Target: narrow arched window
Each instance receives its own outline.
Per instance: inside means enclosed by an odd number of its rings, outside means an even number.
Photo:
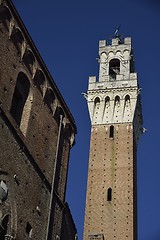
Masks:
[[[95,106],[99,104],[100,104],[100,98],[98,97],[96,97],[94,101]]]
[[[16,84],[13,95],[12,102],[10,110],[10,112],[12,116],[15,120],[20,127],[20,125],[22,116],[24,107],[28,96],[29,94],[30,87],[30,83],[27,77],[24,73],[20,72],[17,78]]]
[[[130,97],[131,96],[127,95],[125,97],[125,102],[128,102],[126,101],[130,102]]]
[[[35,57],[32,51],[28,49],[27,48],[23,56],[23,61],[26,66],[31,74],[33,74],[34,67],[35,63]]]
[[[36,73],[33,80],[34,84],[38,89],[43,96],[43,89],[45,81],[45,77],[43,72],[39,69],[36,71]]]
[[[117,96],[115,98],[115,105],[118,106],[119,106],[120,102],[120,98],[121,97]]]
[[[107,201],[111,201],[112,199],[112,189],[110,188],[108,188],[107,193]]]
[[[65,116],[63,111],[61,107],[57,107],[54,114],[54,118],[59,126],[60,123],[61,115],[63,120],[64,116]]]
[[[52,90],[53,89],[48,88],[46,91],[44,98],[44,105],[45,103],[48,107],[50,111],[50,113],[53,113],[53,108],[54,108],[53,104],[54,106],[55,96]]]
[[[120,74],[120,60],[115,58],[115,59],[110,60],[109,65],[109,74],[110,80],[116,80],[116,75],[119,74]]]
[[[24,37],[20,29],[18,28],[14,28],[11,35],[11,39],[17,50],[19,55],[21,54],[22,48],[24,41]]]
[[[109,106],[110,102],[110,99],[108,95],[105,99],[105,105],[108,106]]]
[[[10,23],[12,20],[12,15],[10,11],[7,7],[4,6],[3,8],[1,4],[0,20],[1,18],[2,22],[7,30],[9,30]]]
[[[114,126],[112,126],[114,125],[110,126],[109,137],[110,138],[114,138]]]

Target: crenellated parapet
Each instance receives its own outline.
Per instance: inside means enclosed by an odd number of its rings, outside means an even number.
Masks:
[[[130,73],[134,72],[133,55],[131,45],[131,38],[125,38],[123,42],[118,39],[120,38],[114,38],[116,39],[112,39],[112,43],[111,45],[107,45],[105,40],[99,42],[99,61],[100,65],[99,76],[99,80],[100,82],[107,81],[115,81],[113,80],[121,81],[125,80],[130,79]]]

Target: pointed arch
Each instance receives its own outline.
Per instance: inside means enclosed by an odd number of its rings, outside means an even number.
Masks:
[[[54,118],[59,126],[60,122],[60,117],[61,115],[63,119],[65,116],[63,109],[60,107],[58,105],[54,114]]]
[[[115,105],[119,105],[120,103],[120,97],[117,95],[115,98]]]
[[[53,113],[54,109],[55,98],[55,94],[54,94],[52,89],[51,88],[47,88],[43,101],[44,101],[44,105],[45,103],[48,107],[50,111],[50,113],[54,114]]]
[[[33,95],[30,88],[30,83],[26,75],[22,72],[21,71],[18,75],[13,95],[12,100],[10,111],[11,114],[14,119],[19,126],[24,135],[26,135],[28,124],[30,116],[31,108],[33,100]]]
[[[22,50],[24,43],[25,40],[23,35],[20,29],[18,28],[14,28],[11,34],[11,39],[17,50],[19,55],[21,55]]]
[[[99,116],[100,106],[100,97],[96,96],[98,97],[95,97],[94,101],[93,110],[93,122],[96,123],[97,123],[97,120]]]
[[[70,143],[70,146],[73,146],[75,140],[74,137],[74,133],[73,135],[74,132],[72,128],[70,123],[66,123],[65,125],[65,129],[64,129],[66,140],[67,138]]]
[[[107,104],[107,107],[110,103],[110,97],[108,95],[105,99],[105,107]]]
[[[130,96],[127,94],[125,97],[125,102],[128,101],[130,101]]]
[[[33,53],[30,49],[26,49],[26,50],[23,56],[23,61],[26,66],[31,74],[32,76],[34,72],[35,58],[35,57]]]
[[[43,72],[39,69],[37,69],[36,73],[33,80],[35,86],[37,87],[43,97],[43,89],[45,81],[45,76]]]
[[[1,6],[0,9],[0,19],[1,19],[3,24],[5,28],[9,31],[11,20],[12,22],[12,15],[9,9],[5,6]]]
[[[98,97],[97,96],[94,100],[94,104],[96,105],[100,103],[100,98]]]

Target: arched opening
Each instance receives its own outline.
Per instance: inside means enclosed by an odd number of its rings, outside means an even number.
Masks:
[[[114,126],[112,124],[110,127],[109,134],[109,138],[112,138],[113,140],[114,136]]]
[[[63,111],[61,107],[57,107],[54,115],[54,118],[59,126],[60,122],[60,117],[61,115],[63,120],[64,116],[65,116]]]
[[[116,75],[119,74],[120,74],[120,60],[115,58],[115,59],[110,60],[109,65],[109,76],[110,80],[116,80]]]
[[[97,123],[98,117],[99,117],[100,105],[100,99],[101,98],[97,97],[94,99],[93,114],[93,122],[96,123]]]
[[[10,11],[7,7],[3,6],[5,7],[1,7],[0,12],[0,19],[1,19],[3,24],[5,28],[9,31],[10,23],[12,19],[12,16]]]
[[[108,188],[107,193],[107,201],[111,201],[112,199],[112,189],[110,188]]]
[[[20,29],[16,28],[14,28],[11,35],[11,39],[17,50],[19,55],[21,54],[22,48],[24,42],[24,38],[22,32],[21,33]]]
[[[50,111],[50,113],[53,113],[55,98],[55,96],[52,89],[48,88],[46,91],[43,101],[44,101],[44,105],[45,103],[48,107]]]
[[[125,97],[125,102],[128,102],[126,101],[130,102],[130,97],[131,96],[127,95]]]
[[[9,214],[7,214],[3,215],[0,219],[0,238],[1,240],[5,240],[6,238],[7,231],[9,220]]]
[[[108,95],[105,99],[105,106],[109,106],[110,104],[110,99]]]
[[[65,126],[64,132],[65,134],[65,138],[70,142],[70,146],[73,146],[74,142],[75,144],[74,133],[73,135],[74,131],[71,126],[70,123],[66,123]]]
[[[30,239],[32,236],[32,227],[29,222],[27,222],[26,227],[26,232]]]
[[[130,97],[131,96],[127,95],[125,97],[125,106],[128,107],[130,106]]]
[[[130,73],[134,73],[135,71],[134,61],[133,56],[133,51],[131,51],[130,56]]]
[[[38,89],[43,96],[43,86],[45,82],[45,78],[44,73],[40,70],[38,69],[36,72],[36,73],[33,80],[34,84]]]
[[[95,105],[99,104],[100,102],[100,98],[98,97],[96,97],[94,101]]]
[[[33,97],[30,91],[30,83],[27,77],[24,73],[20,72],[18,75],[14,91],[11,105],[10,112],[12,116],[20,127],[20,128],[25,135],[27,129],[30,113]]]
[[[119,106],[120,102],[120,98],[121,97],[117,96],[115,98],[115,105]]]
[[[24,54],[23,57],[23,61],[26,66],[31,74],[33,74],[34,65],[35,61],[35,58],[31,50],[27,49]]]

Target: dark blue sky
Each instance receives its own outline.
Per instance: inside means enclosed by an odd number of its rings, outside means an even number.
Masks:
[[[160,143],[160,103],[159,99],[160,95],[160,76],[159,72],[160,66],[160,1],[156,0],[95,0],[67,1],[61,0],[14,0],[15,5],[42,57],[61,92],[75,119],[77,125],[78,131],[76,138],[76,144],[71,152],[68,184],[67,197],[78,231],[79,239],[82,240],[83,224],[85,201],[85,195],[87,180],[87,172],[89,149],[90,127],[90,121],[86,103],[81,94],[83,92],[87,91],[88,79],[88,75],[98,75],[98,64],[96,60],[98,53],[98,41],[109,38],[114,32],[117,26],[121,24],[121,34],[126,37],[130,36],[132,37],[136,70],[138,73],[140,86],[142,89],[142,103],[144,126],[148,131],[141,138],[139,143],[137,163],[138,161],[138,232],[139,240],[160,240]]]

